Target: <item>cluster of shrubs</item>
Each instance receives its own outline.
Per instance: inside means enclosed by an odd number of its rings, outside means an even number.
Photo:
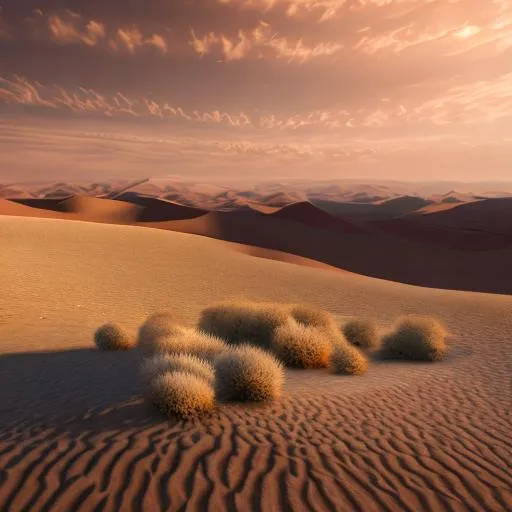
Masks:
[[[354,319],[344,324],[340,329],[332,315],[328,312],[307,306],[258,303],[229,302],[211,306],[202,311],[197,328],[189,328],[178,325],[170,313],[158,313],[151,316],[140,326],[137,337],[130,337],[116,324],[106,324],[95,332],[95,342],[101,350],[118,350],[139,346],[144,355],[141,374],[152,403],[166,415],[185,418],[213,410],[217,401],[267,401],[279,397],[284,381],[284,368],[328,368],[333,374],[362,375],[368,370],[367,354],[371,353],[386,358],[431,361],[441,360],[446,352],[446,331],[435,319],[412,316],[403,318],[390,333],[381,337],[378,327],[370,320]]]

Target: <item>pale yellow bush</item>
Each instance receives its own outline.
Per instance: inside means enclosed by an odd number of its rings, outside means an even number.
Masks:
[[[168,372],[179,371],[192,374],[205,380],[209,383],[213,385],[215,378],[214,368],[209,362],[194,355],[183,353],[176,353],[172,354],[157,354],[147,358],[143,362],[141,368],[141,373],[143,381],[147,384],[156,377]]]
[[[288,315],[284,308],[279,305],[267,303],[237,302],[225,302],[207,308],[202,312],[198,325],[199,329],[225,340],[231,344],[249,343],[264,348],[269,346],[275,329],[287,321]]]
[[[319,368],[326,367],[333,349],[333,344],[323,328],[308,326],[298,323],[291,318],[288,322],[277,329],[272,341],[271,348],[274,354],[288,367],[301,368]]]
[[[343,332],[346,339],[352,344],[363,349],[375,349],[379,347],[380,343],[380,338],[377,326],[372,321],[364,319],[352,319],[343,326]]]
[[[280,395],[284,379],[284,374],[282,365],[275,357],[260,348],[249,345],[240,345],[228,349],[215,360],[216,390],[217,398],[223,401],[264,401],[274,399]]]
[[[399,320],[394,331],[383,337],[382,344],[382,348],[381,353],[383,357],[390,358],[423,361],[438,361],[444,358],[447,351],[446,340],[446,331],[443,325],[434,318],[412,315],[403,318]]]
[[[149,397],[153,404],[162,412],[169,417],[188,418],[203,414],[214,409],[215,405],[215,393],[213,387],[204,379],[190,373],[179,371],[163,373],[151,380],[149,388]]]

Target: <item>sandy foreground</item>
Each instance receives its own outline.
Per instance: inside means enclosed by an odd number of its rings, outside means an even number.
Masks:
[[[217,240],[147,228],[57,220],[0,216],[0,509],[4,511],[273,510],[420,511],[508,511],[512,503],[512,448],[510,414],[512,399],[512,296],[427,289],[359,276],[350,273],[261,258]],[[202,308],[216,300],[236,297],[308,303],[330,310],[339,319],[354,315],[372,316],[386,329],[404,312],[437,315],[449,327],[452,351],[445,362],[433,364],[374,362],[364,377],[331,376],[325,371],[288,371],[284,396],[277,402],[265,406],[221,405],[212,416],[189,422],[167,421],[145,404],[138,376],[139,351],[103,354],[92,347],[92,332],[102,323],[113,318],[134,331],[149,313],[165,309],[174,310],[184,323],[193,324]]]

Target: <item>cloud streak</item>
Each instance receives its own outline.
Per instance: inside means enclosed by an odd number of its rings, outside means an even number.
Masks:
[[[191,39],[190,44],[196,53],[202,57],[217,51],[223,60],[229,62],[243,59],[250,56],[261,58],[270,54],[279,59],[283,59],[289,62],[298,61],[303,63],[313,58],[331,56],[343,48],[342,44],[333,42],[329,43],[306,44],[302,38],[294,40],[280,35],[266,22],[261,21],[251,30],[239,30],[237,36],[231,37],[213,32],[209,32],[201,37],[197,36],[194,30],[191,31]]]
[[[247,128],[283,131],[295,131],[310,128],[320,128],[326,131],[336,131],[398,127],[427,124],[436,126],[488,124],[504,118],[512,118],[512,71],[494,80],[479,81],[462,85],[453,85],[434,98],[396,103],[381,100],[378,105],[364,109],[351,110],[321,110],[285,117],[273,114],[263,115],[252,112],[229,113],[216,110],[209,111],[187,110],[180,106],[144,97],[129,98],[120,92],[110,96],[101,95],[93,89],[79,88],[73,91],[57,86],[46,86],[19,76],[0,78],[0,100],[7,104],[33,108],[44,108],[54,110],[66,110],[76,114],[92,114],[111,117],[156,118],[162,120],[219,125],[241,129]]]

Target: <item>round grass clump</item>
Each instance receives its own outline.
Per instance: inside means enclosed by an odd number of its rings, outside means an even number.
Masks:
[[[169,354],[190,354],[210,362],[227,348],[226,344],[219,338],[197,330],[193,328],[180,328],[180,331],[175,334],[158,337],[152,341],[150,352],[156,354],[160,353]]]
[[[231,344],[237,344],[249,343],[264,348],[269,348],[275,330],[288,320],[288,314],[282,306],[276,304],[243,302],[226,302],[209,307],[202,311],[198,325],[199,329],[214,336],[221,338]]]
[[[215,406],[215,395],[213,387],[204,379],[190,373],[181,371],[174,371],[165,373],[157,376],[150,382],[149,391],[150,400],[159,410],[167,416],[181,418],[185,419],[200,415],[212,410]]]
[[[335,347],[329,359],[329,369],[333,374],[360,375],[366,373],[368,366],[368,362],[365,356],[356,348],[347,343],[345,344],[340,344]]]
[[[148,384],[155,378],[166,373],[178,371],[189,373],[205,380],[212,386],[215,379],[215,375],[213,366],[205,360],[190,354],[158,354],[147,358],[143,362],[141,368],[141,373],[143,381]]]
[[[394,331],[383,337],[381,353],[383,357],[394,359],[402,359],[418,361],[438,361],[444,358],[447,351],[446,340],[446,331],[443,325],[434,318],[411,315],[403,318],[399,321]]]
[[[370,350],[378,348],[380,344],[380,338],[377,326],[375,323],[369,320],[361,319],[354,319],[347,322],[343,327],[343,333],[346,339],[353,345],[361,348],[362,349],[370,349]]]
[[[155,341],[160,338],[170,336],[175,336],[182,332],[183,328],[177,324],[173,315],[166,312],[160,312],[149,316],[144,323],[140,326],[138,334],[138,345],[145,351],[150,353],[156,351],[155,346]]]
[[[322,368],[326,367],[333,349],[332,341],[323,328],[302,325],[290,319],[288,323],[278,328],[275,333],[271,347],[274,354],[288,367],[307,369],[312,368]]]
[[[95,343],[99,349],[103,351],[116,350],[127,350],[133,348],[135,345],[135,340],[120,326],[114,323],[107,323],[98,328],[95,332],[94,337]]]
[[[302,305],[292,305],[290,309],[290,314],[295,321],[305,326],[328,329],[337,328],[336,323],[332,315],[327,311],[307,305]]]
[[[277,398],[280,394],[284,379],[284,374],[282,365],[275,357],[260,348],[249,345],[241,345],[229,349],[218,357],[215,361],[215,370],[216,382],[215,386],[217,398],[223,401],[265,401]]]

